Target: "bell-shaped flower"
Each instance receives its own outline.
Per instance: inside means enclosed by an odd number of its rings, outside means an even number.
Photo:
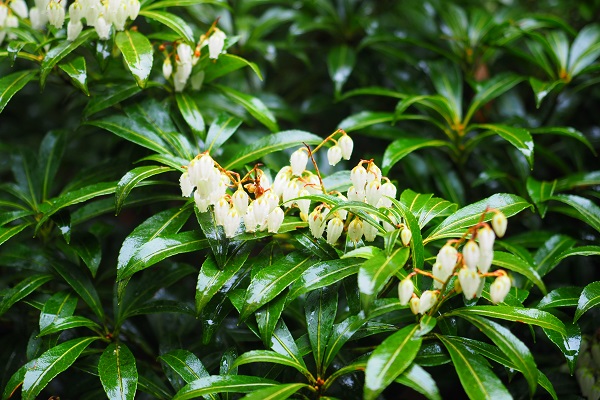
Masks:
[[[39,30],[43,29],[47,22],[47,15],[45,11],[41,12],[39,8],[35,7],[30,8],[29,16],[32,27],[37,30]],[[2,6],[0,4],[0,11]]]
[[[417,314],[419,313],[420,303],[420,298],[415,296],[410,299],[409,305],[412,313],[416,315]]]
[[[274,193],[281,197],[286,187],[292,176],[292,171],[290,166],[285,166],[278,172],[272,184],[271,189]]]
[[[354,143],[353,145],[353,140],[348,135],[344,135],[338,140],[338,144],[337,144],[340,148],[342,153],[342,157],[346,160],[350,160],[353,149]]]
[[[455,248],[448,244],[447,244],[442,247],[438,253],[436,258],[436,262],[440,264],[442,269],[445,273],[447,275],[451,274],[455,267],[458,260],[458,252]]]
[[[435,278],[433,281],[433,285],[435,289],[442,289],[443,285],[452,274],[452,270],[445,270],[440,262],[435,262],[432,267],[432,273]]]
[[[189,178],[188,172],[186,171],[181,175],[179,180],[181,192],[183,197],[189,197],[191,194],[193,190],[194,186],[191,182]]]
[[[373,206],[377,206],[377,205],[381,198],[382,194],[380,190],[380,181],[374,180],[366,184],[365,195],[367,203]]]
[[[341,148],[337,145],[334,145],[328,149],[327,155],[328,161],[331,166],[334,166],[341,161],[342,157],[342,152]]]
[[[347,192],[349,201],[353,201],[364,202],[366,197],[366,194],[364,190],[365,189],[361,190],[357,189],[355,186],[351,186],[348,190]]]
[[[175,73],[173,77],[174,88],[176,92],[182,92],[186,85],[189,77],[191,73],[192,67],[191,63],[177,63],[177,68]]]
[[[372,181],[374,180],[381,181],[382,177],[382,174],[380,168],[374,163],[372,162],[368,164],[367,173],[367,183]]]
[[[469,240],[465,245],[462,252],[465,265],[472,271],[476,271],[480,256],[480,251],[479,247],[475,241]]]
[[[429,310],[434,306],[437,301],[438,295],[437,291],[428,290],[423,292],[420,298],[419,306],[418,311],[419,314],[423,314]]]
[[[493,251],[489,250],[484,251],[482,248],[480,251],[480,255],[477,263],[477,267],[480,273],[484,274],[488,272],[492,264],[493,260]]]
[[[395,198],[397,193],[397,187],[389,181],[388,182],[383,183],[379,189],[380,193],[381,193],[381,197],[379,201],[376,206],[378,208],[382,207],[387,208],[391,207],[392,201],[388,198]]]
[[[241,216],[247,211],[249,201],[249,197],[240,184],[238,188],[231,198],[233,205]]]
[[[51,0],[47,7],[47,14],[49,23],[58,29],[62,28],[65,18],[65,10],[61,4],[54,0]]]
[[[210,200],[208,198],[204,198],[199,195],[198,191],[194,191],[194,200],[197,207],[200,213],[201,212],[202,213],[207,211],[210,204]]]
[[[164,60],[162,67],[162,72],[165,79],[166,80],[168,80],[171,76],[173,71],[173,67],[171,62],[170,57],[167,56]]]
[[[225,33],[217,28],[216,27],[214,33],[210,36],[208,40],[209,56],[210,59],[217,59],[220,54],[221,54],[223,50],[226,37]]]
[[[296,176],[301,176],[305,169],[308,161],[308,155],[307,151],[303,148],[297,150],[291,155],[290,160],[290,165],[292,170],[292,174]]]
[[[399,282],[398,288],[398,292],[399,300],[401,305],[407,305],[412,297],[414,290],[414,284],[410,278],[406,278]]]
[[[309,199],[304,199],[300,200],[296,200],[295,203],[298,207],[299,208],[301,213],[308,215],[310,208],[311,200]],[[305,189],[298,191],[298,197],[301,197],[308,196],[311,194]]]
[[[98,36],[100,40],[108,40],[110,36],[110,34],[111,24],[107,22],[105,18],[101,15],[95,20],[94,25],[94,27]]]
[[[5,21],[5,28],[9,29],[12,28],[18,28],[19,24],[18,17],[14,14],[8,15]],[[13,32],[9,32],[7,37],[11,40],[13,40],[17,39],[17,37]]]
[[[358,218],[353,219],[348,226],[347,234],[349,239],[355,243],[361,240],[364,230],[364,225],[362,220]]]
[[[284,218],[284,214],[283,210],[279,207],[275,207],[269,214],[267,218],[268,232],[273,233],[277,233],[282,224]]]
[[[464,295],[467,300],[475,298],[481,282],[481,278],[479,274],[475,271],[468,268],[463,267],[458,274],[458,279]]]
[[[139,0],[129,0],[128,3],[127,8],[128,12],[128,16],[132,21],[136,19],[140,11],[140,9],[141,5]],[[126,1],[128,0],[123,0]]]
[[[293,179],[288,181],[284,189],[282,197],[283,201],[286,205],[286,207],[290,207],[294,204],[291,200],[295,199],[295,198],[299,197],[299,193],[301,192],[297,179]]]
[[[262,196],[252,202],[254,213],[255,218],[257,225],[261,226],[265,224],[266,221],[269,214],[269,203],[267,199],[263,196]]]
[[[316,208],[308,215],[308,223],[309,229],[314,237],[318,239],[318,238],[322,237],[324,231],[326,226],[325,222],[325,217],[321,211]]]
[[[115,10],[112,20],[116,31],[123,31],[125,28],[125,24],[127,20],[128,16],[127,1],[119,1]]]
[[[327,228],[327,242],[333,246],[337,241],[341,235],[343,231],[344,225],[343,221],[339,217],[335,217],[328,221]]]
[[[303,174],[302,179],[304,182],[304,188],[309,191],[310,194],[318,194],[322,193],[322,190],[319,178],[317,175],[309,171],[305,171]]]
[[[243,217],[243,221],[245,226],[245,231],[249,233],[252,233],[256,231],[257,225],[258,225],[256,221],[252,204],[250,204],[246,211],[246,212]]]
[[[408,246],[410,244],[412,237],[412,232],[406,227],[404,227],[400,232],[400,234],[401,240],[404,246]]]
[[[495,232],[498,237],[503,237],[506,231],[507,227],[507,219],[505,215],[501,212],[496,212],[492,219],[492,226]]]
[[[26,2],[23,0],[11,0],[9,4],[10,4],[10,7],[15,14],[22,19],[27,18],[28,14],[28,8]]]
[[[490,296],[492,303],[496,304],[504,301],[505,298],[510,290],[511,286],[511,282],[510,278],[506,275],[498,276],[490,286]]]
[[[70,20],[68,24],[67,25],[67,40],[69,41],[73,41],[77,39],[83,29],[83,25],[81,21],[76,21]]]
[[[222,196],[215,204],[214,209],[215,221],[217,225],[224,226],[225,220],[228,213],[231,207],[231,206],[226,196]]]
[[[8,16],[8,8],[5,3],[0,3],[0,28],[4,27],[6,19]]]
[[[236,209],[232,207],[228,212],[225,218],[223,226],[226,238],[230,238],[234,236],[240,224],[240,217]]]
[[[196,193],[198,193],[201,198],[211,200],[211,195],[214,190],[218,188],[219,183],[221,179],[221,175],[218,169],[214,167],[211,167],[208,172],[208,176],[204,177],[201,179],[197,179],[194,181],[190,175],[191,182],[196,184]]]
[[[270,190],[265,193],[264,193],[262,197],[264,197],[267,202],[268,206],[268,211],[269,213],[273,211],[279,204],[279,197],[271,191]]]
[[[486,224],[483,228],[479,229],[477,233],[477,237],[479,241],[479,245],[481,252],[493,251],[493,247],[495,239],[495,235],[493,230]]]
[[[367,170],[363,166],[359,164],[359,165],[355,166],[351,171],[350,177],[354,188],[358,191],[364,191],[365,186],[367,182]]]

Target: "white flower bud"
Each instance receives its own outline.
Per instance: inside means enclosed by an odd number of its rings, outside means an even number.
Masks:
[[[341,148],[337,145],[334,145],[328,149],[327,155],[329,164],[334,167],[337,163],[339,163],[342,158],[342,152]]]
[[[192,76],[190,80],[191,85],[193,90],[198,91],[201,89],[204,79],[205,75],[204,71],[200,70],[193,75]],[[266,188],[264,184],[261,179],[261,187]]]
[[[398,289],[398,293],[401,306],[402,305],[407,305],[410,301],[414,292],[414,285],[411,279],[406,278],[399,282]]]
[[[388,181],[381,185],[379,190],[381,194],[381,198],[375,207],[381,208],[380,207],[388,208],[392,206],[392,201],[388,197],[395,199],[397,191],[397,189],[395,185]]]
[[[273,211],[279,204],[279,197],[271,191],[270,190],[265,193],[264,193],[262,197],[264,197],[267,202],[268,206],[268,211],[269,213]]]
[[[479,247],[475,241],[469,240],[465,245],[462,252],[463,254],[463,259],[466,266],[472,271],[476,271],[479,260],[480,255],[480,251]]]
[[[244,215],[248,207],[249,197],[240,184],[237,190],[232,196],[232,201],[233,205],[236,209],[240,215]]]
[[[304,199],[302,200],[296,200],[295,203],[297,205],[301,212],[308,215],[310,208],[311,200],[309,199]],[[306,190],[304,189],[299,191],[298,196],[298,197],[302,197],[310,195],[310,193]]]
[[[378,231],[377,227],[374,226],[368,222],[364,222],[363,225],[363,232],[365,239],[365,240],[370,242],[374,241],[377,235]]]
[[[420,301],[421,300],[417,297],[412,297],[410,300],[409,305],[412,313],[416,315],[417,314],[419,313]]]
[[[292,170],[292,174],[296,176],[301,176],[305,169],[308,161],[308,155],[307,151],[303,148],[297,150],[291,155],[290,160],[290,165]]]
[[[450,276],[452,272],[448,273],[448,271],[444,269],[441,263],[437,262],[435,262],[432,267],[432,273],[435,278],[433,282],[433,285],[435,289],[440,289],[443,287],[444,281],[445,283]]]
[[[83,28],[83,24],[79,21],[75,22],[71,19],[67,25],[67,40],[72,41],[76,40]]]
[[[348,232],[347,230],[348,238],[351,240],[356,243],[356,242],[360,241],[363,234],[364,228],[363,229],[364,226],[363,221],[358,218],[353,219],[348,226]]]
[[[268,228],[268,232],[273,233],[277,233],[282,224],[284,218],[284,214],[283,210],[279,207],[275,207],[269,214],[267,220]]]
[[[180,177],[179,181],[182,194],[183,197],[188,197],[190,196],[192,192],[194,187],[191,182],[189,178],[188,172],[186,170]]]
[[[358,190],[353,186],[351,186],[348,190],[347,195],[348,193],[348,199],[349,201],[353,201],[364,202],[366,197],[366,194],[364,190]]]
[[[350,178],[356,191],[364,191],[365,186],[367,182],[367,171],[362,165],[358,165],[351,170]]]
[[[348,211],[343,209],[341,209],[336,211],[337,215],[343,220],[346,220],[348,213]],[[342,194],[340,193],[338,193],[337,198],[343,201],[348,201],[348,198]]]
[[[324,217],[322,213],[316,208],[308,215],[308,223],[311,233],[316,239],[321,238],[325,229]]]
[[[412,238],[412,232],[407,227],[403,227],[400,233],[401,240],[404,246],[408,246],[409,245]]]
[[[174,76],[173,77],[174,88],[176,92],[182,92],[186,85],[189,77],[191,73],[192,67],[191,63],[177,63],[177,68]]]
[[[329,221],[327,225],[327,241],[330,245],[334,245],[337,241],[341,235],[343,231],[344,225],[343,221],[339,217],[335,217]]]
[[[493,251],[493,247],[495,239],[495,235],[493,230],[486,224],[483,228],[479,229],[477,233],[477,237],[479,241],[479,245],[481,252],[489,251]]]
[[[6,19],[8,15],[8,8],[4,3],[0,3],[0,28],[4,27]]]
[[[5,23],[5,28],[18,28],[19,24],[18,17],[14,14],[7,16]],[[8,34],[8,39],[13,40],[17,39],[17,37],[14,33],[10,32]]]
[[[214,207],[215,222],[218,225],[224,226],[225,220],[228,213],[231,207],[230,203],[224,195],[216,203]]]
[[[305,181],[304,188],[309,191],[310,194],[318,194],[322,193],[321,183],[320,182],[319,177],[315,174],[309,171],[305,171],[303,174],[302,179]]]
[[[506,231],[507,227],[507,219],[503,213],[501,212],[496,212],[492,219],[492,226],[495,232],[498,237],[503,237]]]
[[[54,0],[51,0],[47,7],[48,22],[56,28],[59,29],[63,26],[65,17],[65,10],[62,5]]]
[[[94,27],[97,33],[100,40],[105,40],[109,39],[110,35],[111,24],[108,23],[103,16],[99,16],[96,20],[94,24]]]
[[[255,232],[257,225],[252,204],[250,204],[246,212],[243,217],[243,219],[245,227],[245,231],[250,233]]]
[[[208,40],[209,56],[210,59],[217,59],[220,54],[221,54],[223,50],[226,37],[225,33],[220,30],[216,28],[214,32]]]
[[[484,251],[482,248],[480,251],[480,255],[477,263],[477,267],[480,273],[484,274],[488,272],[492,264],[493,259],[493,255],[494,255],[492,250],[488,250]]]
[[[438,292],[429,290],[423,292],[420,298],[419,306],[418,309],[418,313],[423,314],[433,307],[437,301],[438,296]]]
[[[164,60],[162,67],[162,72],[165,79],[166,80],[168,80],[171,76],[173,71],[173,67],[171,62],[170,57],[166,57]]]
[[[443,271],[445,275],[451,274],[455,267],[458,260],[458,252],[455,248],[448,244],[447,244],[442,247],[438,253],[436,258],[436,262],[440,264]]]
[[[353,140],[347,135],[343,135],[338,141],[338,145],[340,148],[342,153],[342,157],[346,160],[349,160],[351,156],[353,149]]]
[[[276,175],[272,185],[272,191],[276,194],[281,197],[284,191],[287,184],[290,180],[292,175],[292,171],[290,166],[285,166]]]
[[[187,171],[190,173],[190,178],[196,186],[196,193],[203,199],[207,199],[210,204],[211,195],[215,189],[218,189],[221,177],[218,169],[214,167],[211,167],[208,172],[208,176],[204,178],[194,180],[191,175],[191,171]]]
[[[23,0],[12,0],[10,3],[10,7],[15,14],[19,17],[25,19],[23,18],[27,18],[28,14],[28,8],[26,2]]]
[[[366,199],[367,203],[373,206],[377,206],[382,194],[379,189],[380,189],[380,181],[376,180],[373,180],[366,185],[365,194]]]
[[[498,276],[490,286],[490,296],[493,303],[495,304],[503,302],[511,287],[511,282],[510,278],[506,275]]]
[[[76,1],[70,5],[69,9],[69,13],[70,21],[75,22],[79,22],[84,16],[84,10],[81,3],[78,1]]]
[[[262,196],[257,199],[253,201],[254,214],[257,225],[262,226],[266,221],[269,214],[269,203],[267,199],[263,196]]]
[[[37,30],[39,30],[43,29],[47,21],[47,14],[44,12],[40,12],[40,8],[34,7],[30,9],[30,20],[33,28]]]
[[[127,3],[123,1],[119,1],[115,10],[113,17],[113,21],[116,31],[123,31],[125,28],[125,24],[127,20],[128,16]]]
[[[226,237],[229,238],[233,237],[239,227],[240,221],[240,217],[236,209],[232,207],[227,214],[225,218],[223,227]]]
[[[459,271],[458,278],[465,298],[469,300],[475,298],[480,285],[481,278],[477,272],[468,268],[463,268]]]
[[[141,5],[139,0],[129,0],[127,7],[128,12],[128,16],[132,21],[136,19],[139,13]]]
[[[376,180],[381,181],[382,177],[382,174],[380,168],[373,163],[372,162],[368,164],[367,175],[367,182],[372,182],[370,181]]]
[[[184,43],[179,43],[177,47],[177,62],[183,64],[190,64],[190,66],[192,62],[193,50],[188,44]]]
[[[194,193],[194,197],[195,203],[201,213],[205,212],[207,211],[210,204],[210,200],[206,198],[202,198],[198,193],[198,191],[197,191],[195,192]]]
[[[290,201],[298,197],[301,191],[298,185],[298,179],[293,179],[288,181],[284,189],[282,198],[284,203],[286,203],[286,207],[291,207],[294,203]]]

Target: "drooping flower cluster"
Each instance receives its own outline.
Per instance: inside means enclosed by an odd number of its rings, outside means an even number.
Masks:
[[[262,171],[255,169],[254,183],[250,183],[255,199],[251,200],[250,196],[244,189],[243,180],[238,179],[236,184],[231,183],[237,174],[230,171],[226,171],[217,164],[209,154],[205,153],[198,156],[191,161],[180,178],[180,185],[183,197],[189,197],[193,194],[195,203],[200,212],[208,212],[209,206],[213,206],[216,224],[223,227],[226,237],[234,237],[243,220],[246,232],[252,232],[266,230],[273,233],[278,231],[283,221],[284,213],[279,204],[279,197],[273,194],[268,180]],[[228,189],[234,187],[238,188],[232,195],[228,194]]]
[[[183,91],[189,79],[194,90],[199,90],[203,82],[204,76],[204,71],[199,71],[190,78],[192,74],[192,69],[198,62],[200,58],[202,48],[208,46],[209,56],[210,59],[217,59],[224,49],[226,36],[224,32],[213,26],[208,33],[201,36],[196,46],[195,50],[189,45],[185,43],[178,43],[176,47],[176,53],[174,56],[176,69],[173,75],[173,65],[170,54],[166,53],[162,69],[163,75],[167,81],[172,77],[175,91],[179,92]]]
[[[462,248],[462,252],[458,251],[457,245],[464,240],[451,240],[440,249],[433,264],[431,274],[420,271],[411,274],[400,282],[398,289],[400,302],[405,305],[409,304],[414,314],[423,314],[432,308],[438,300],[440,290],[446,286],[453,275],[459,276],[453,288],[458,292],[462,292],[465,298],[469,300],[480,296],[487,276],[497,277],[490,286],[490,300],[495,304],[503,301],[511,288],[512,283],[505,271],[499,270],[489,273],[493,258],[493,246],[496,236],[502,237],[506,231],[507,221],[505,215],[496,209],[491,228],[487,223],[481,222],[469,230],[471,237]],[[414,294],[414,286],[410,277],[416,273],[421,273],[433,277],[433,290],[428,290],[423,293],[420,298]]]
[[[10,3],[0,3],[0,46],[7,36],[11,40],[17,39],[17,36],[9,31],[12,28],[17,28],[19,24],[18,18],[27,18],[28,12],[27,6],[24,0],[11,0]]]

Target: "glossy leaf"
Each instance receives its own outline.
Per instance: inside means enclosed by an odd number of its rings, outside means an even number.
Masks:
[[[133,96],[141,91],[140,87],[137,84],[128,82],[121,85],[110,86],[100,95],[95,97],[91,97],[83,111],[83,117],[86,118],[96,113],[114,105]]]
[[[568,69],[571,76],[576,76],[582,72],[600,56],[600,46],[597,45],[600,40],[600,27],[595,24],[591,24],[582,28],[573,42],[570,48],[568,63]]]
[[[560,255],[569,250],[575,245],[576,241],[568,236],[556,234],[552,236],[541,245],[538,248],[534,256],[535,263],[537,264],[537,270],[540,276],[544,276],[550,272],[558,263],[561,260]]]
[[[195,43],[194,35],[192,30],[190,26],[182,19],[176,15],[165,11],[153,11],[146,9],[140,11],[139,15],[156,21],[170,28],[183,39],[190,44]]]
[[[136,394],[138,379],[138,374],[135,357],[124,343],[110,343],[100,357],[98,365],[99,376],[107,396],[111,400],[133,400]]]
[[[310,387],[306,384],[302,383],[291,383],[287,384],[281,384],[271,387],[257,390],[241,398],[241,400],[283,400],[287,399],[301,389]]]
[[[511,321],[524,323],[539,326],[543,328],[556,331],[564,335],[566,333],[564,324],[556,317],[548,312],[530,308],[523,308],[497,305],[495,306],[475,306],[456,309],[444,315],[449,316],[455,315],[468,318],[471,315],[475,315],[501,319]]]
[[[215,63],[209,63],[205,69],[204,82],[208,83],[220,77],[247,66],[251,68],[251,69],[261,81],[263,78],[259,68],[256,64],[233,54],[221,54]]]
[[[80,355],[90,344],[98,339],[98,337],[83,337],[70,340],[50,349],[42,354],[31,367],[25,373],[22,391],[22,398],[25,400],[35,399],[38,395],[46,386],[53,379],[59,374],[71,366],[77,359]]]
[[[310,376],[310,373],[303,364],[298,363],[296,360],[290,357],[271,350],[251,350],[239,356],[232,365],[231,369],[241,365],[257,362],[262,362],[278,364],[292,367],[301,373],[306,376]]]
[[[228,256],[229,247],[236,246],[231,239],[226,237],[223,227],[217,224],[214,214],[211,210],[204,212],[199,211],[198,207],[194,207],[195,212],[198,223],[210,246],[218,268],[222,269]]]
[[[533,140],[529,131],[523,128],[513,126],[496,124],[478,124],[470,126],[473,128],[485,129],[493,132],[503,138],[514,146],[524,155],[528,162],[531,169],[533,168],[534,145]]]
[[[52,324],[59,318],[73,315],[74,312],[77,305],[77,298],[71,294],[73,293],[61,291],[63,292],[58,292],[53,295],[45,302],[40,315],[39,326],[39,330],[42,331],[48,326]]]
[[[389,257],[383,254],[376,256],[364,262],[359,270],[358,277],[358,284],[361,294],[361,299],[364,309],[368,311],[373,300],[378,294],[392,276],[399,270],[403,268],[408,259],[410,251],[405,247],[398,247]]]
[[[534,93],[536,102],[536,108],[539,109],[544,99],[556,88],[565,84],[562,80],[556,80],[547,82],[541,81],[533,77],[530,77],[529,80],[530,85]],[[530,133],[534,133],[533,131]]]
[[[389,198],[397,209],[405,223],[411,232],[412,236],[410,244],[413,260],[413,268],[422,268],[424,263],[424,244],[419,225],[413,214],[406,206],[395,199]]]
[[[191,382],[174,395],[173,400],[183,400],[194,399],[206,395],[214,393],[247,393],[277,385],[278,383],[274,381],[260,377],[239,375],[213,375],[215,376],[204,377]]]
[[[422,338],[414,338],[419,326],[413,324],[405,327],[385,339],[382,343],[378,345],[370,356],[366,366],[365,375],[364,399],[374,399],[408,367],[414,359],[420,347]]]
[[[37,70],[26,70],[24,71],[16,72],[5,76],[0,79],[0,113],[2,112],[6,105],[15,94],[20,90],[29,82],[37,76]]]
[[[160,0],[149,4],[145,4],[144,7],[145,10],[149,10],[158,8],[183,7],[198,5],[203,4],[212,4],[217,5],[221,7],[228,8],[227,4],[222,0]]]
[[[492,264],[502,268],[516,272],[525,276],[537,286],[544,295],[547,293],[546,287],[534,267],[519,257],[509,253],[497,251],[495,250]]]
[[[576,307],[582,291],[582,287],[564,287],[558,288],[553,290],[543,297],[537,305],[536,308],[544,309],[544,308],[567,307]]]
[[[451,237],[459,237],[464,233],[465,229],[476,224],[480,219],[482,214],[489,208],[493,208],[502,211],[507,218],[531,206],[530,204],[520,197],[512,194],[495,194],[495,195],[462,208],[444,220],[423,240],[425,244],[431,241]],[[485,216],[484,221],[489,221],[493,217],[493,213],[489,212]]]
[[[301,295],[317,289],[332,285],[342,280],[347,277],[358,273],[359,268],[363,261],[356,258],[345,258],[345,259],[325,261],[319,262],[311,266],[303,272],[301,276],[294,282],[290,288],[288,299],[291,301]]]
[[[284,292],[280,294],[274,299],[259,309],[255,312],[256,320],[261,339],[266,347],[269,347],[272,341],[272,336],[278,324],[287,303],[287,292]]]
[[[38,172],[41,176],[41,196],[42,200],[46,200],[49,196],[53,188],[52,186],[62,158],[66,145],[66,134],[61,131],[49,131],[44,137],[40,145],[38,156]]]
[[[544,203],[549,199],[550,199],[554,192],[556,185],[556,181],[546,182],[548,181],[538,181],[529,176],[526,183],[527,190],[529,195],[539,212],[541,217],[544,217],[547,209],[547,204]]]
[[[492,371],[480,355],[468,347],[464,346],[461,342],[454,340],[450,337],[440,335],[436,336],[442,341],[449,353],[462,385],[470,399],[487,399],[491,400],[504,399],[512,399],[512,397],[499,379]]]
[[[556,190],[566,190],[573,189],[579,187],[585,187],[600,184],[600,171],[592,171],[588,172],[578,173],[573,174],[561,179],[557,180]]]
[[[205,125],[204,119],[201,112],[193,98],[185,93],[179,92],[175,94],[175,98],[178,108],[184,119],[190,127],[193,133],[203,140],[206,138]]]
[[[94,284],[87,274],[82,269],[75,265],[71,264],[54,262],[52,266],[54,269],[88,305],[100,320],[104,320],[104,309],[102,306],[98,293]]]
[[[283,319],[280,319],[275,330],[273,332],[270,345],[273,351],[293,359],[295,363],[306,368],[302,355],[299,350],[298,346]]]
[[[592,145],[583,133],[571,127],[540,127],[538,128],[530,129],[530,134],[547,134],[558,135],[572,138],[584,144],[596,156],[596,151]]]
[[[27,222],[29,223],[24,223],[17,225],[12,226],[7,228],[8,227],[0,227],[0,245],[1,245],[8,240],[22,231],[29,226],[33,224],[33,222]]]
[[[151,44],[145,35],[134,30],[126,30],[116,33],[115,43],[120,50],[129,69],[140,87],[144,88],[151,71],[153,62],[153,49]]]
[[[209,376],[208,372],[198,357],[189,351],[181,349],[171,351],[160,356],[158,358],[164,362],[182,377],[186,383],[190,383],[198,379]]]
[[[559,201],[572,207],[576,213],[575,216],[593,228],[598,232],[600,232],[600,207],[590,200],[580,196],[574,195],[560,194],[551,197],[551,200]]]
[[[236,131],[243,121],[228,114],[223,113],[217,116],[217,117],[212,123],[207,134],[205,144],[205,150],[209,152],[209,153],[221,147]]]
[[[46,54],[41,64],[40,77],[40,82],[43,88],[44,87],[46,79],[54,66],[74,50],[83,44],[96,37],[96,31],[93,29],[87,29],[80,34],[74,41],[62,41],[56,46],[50,49]]]
[[[225,94],[225,96],[235,103],[243,107],[255,118],[272,132],[277,132],[279,128],[275,117],[263,102],[258,98],[235,90],[228,86],[218,85],[214,85]]]
[[[578,301],[577,307],[574,318],[574,323],[586,312],[592,308],[600,304],[600,281],[596,281],[589,284],[585,286]]]
[[[358,113],[350,116],[341,121],[338,125],[339,128],[349,132],[360,130],[370,126],[382,123],[388,123],[394,121],[395,117],[395,113],[385,112],[380,112],[362,111]]]
[[[89,91],[87,85],[87,71],[85,59],[84,57],[78,57],[65,63],[59,64],[59,68],[65,72],[71,79],[74,85],[83,91],[86,96],[90,96]]]
[[[47,282],[53,279],[53,276],[48,274],[36,274],[24,279],[12,288],[4,292],[2,300],[0,302],[0,315],[2,315],[12,307],[16,303],[30,294]]]
[[[64,330],[82,327],[87,327],[98,332],[101,331],[101,327],[95,322],[85,317],[79,316],[67,316],[65,317],[59,317],[53,320],[51,324],[47,326],[39,332],[38,337],[41,337],[47,335],[64,331]]]
[[[411,153],[422,148],[433,147],[450,146],[449,142],[442,140],[438,140],[427,138],[418,138],[405,138],[399,139],[391,143],[386,149],[383,156],[383,160],[381,166],[382,172],[385,176],[394,165],[406,156]]]
[[[497,74],[477,87],[477,92],[470,104],[469,109],[465,118],[466,120],[470,120],[477,110],[478,110],[492,100],[507,92],[519,83],[524,80],[524,77],[513,74],[507,73],[505,74]]]
[[[334,83],[336,95],[337,94],[341,93],[342,88],[348,79],[354,67],[356,60],[356,55],[354,51],[351,47],[344,45],[343,45],[332,48],[329,52],[327,58],[327,64],[330,77]]]
[[[323,362],[323,371],[326,371],[328,366],[331,364],[341,349],[350,339],[367,321],[366,319],[359,315],[355,315],[347,318],[335,325],[331,336],[328,342]]]
[[[268,154],[290,148],[298,147],[302,147],[305,143],[309,145],[315,145],[321,143],[322,138],[313,134],[304,131],[294,130],[290,130],[268,135],[247,146],[241,151],[224,164],[224,168],[229,170],[238,168],[242,166],[253,162]]]
[[[395,382],[407,386],[423,395],[430,400],[440,400],[442,399],[435,381],[428,372],[416,363],[412,363],[408,368],[395,379]]]
[[[323,360],[326,347],[333,330],[333,325],[337,311],[338,305],[338,295],[336,286],[328,286],[311,292],[306,298],[305,309],[306,324],[314,358],[317,366],[317,376],[323,376],[322,372]]]
[[[117,184],[115,196],[115,214],[119,214],[126,199],[132,189],[142,181],[150,177],[167,172],[172,171],[172,168],[152,165],[153,166],[147,166],[137,167],[131,170],[124,175]]]
[[[582,336],[581,329],[578,324],[565,321],[565,325],[567,333],[566,335],[562,335],[555,331],[544,329],[543,330],[546,335],[560,350],[565,358],[571,374],[575,373],[575,369],[577,365],[577,361],[579,356],[582,343]]]

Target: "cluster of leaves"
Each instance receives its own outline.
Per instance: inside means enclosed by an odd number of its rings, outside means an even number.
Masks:
[[[151,0],[142,2],[140,16],[123,31],[102,42],[91,27],[70,43],[61,31],[36,32],[24,19],[0,49],[0,152],[0,326],[3,398],[34,398],[55,395],[67,398],[229,398],[243,392],[246,399],[284,398],[397,398],[399,389],[431,399],[457,395],[457,379],[468,398],[554,397],[580,392],[572,375],[577,369],[582,337],[594,333],[600,289],[592,263],[600,253],[597,155],[599,144],[593,106],[597,91],[600,26],[536,13],[517,2],[510,7],[491,1],[476,7],[441,1],[417,3],[349,0],[315,0],[299,4],[275,1]],[[371,246],[331,245],[312,238],[303,220],[287,214],[279,234],[246,233],[227,240],[209,212],[200,214],[191,200],[181,197],[177,179],[193,156],[207,150],[225,169],[249,170],[259,161],[268,176],[288,162],[289,149],[316,144],[338,127],[350,132],[356,143],[353,159],[335,173],[316,155],[326,189],[344,191],[351,185],[348,167],[373,157],[400,190],[393,207],[413,233],[409,248],[400,243],[397,231],[381,235]],[[488,281],[478,302],[453,297],[434,313],[416,317],[397,297],[396,284],[414,269],[429,269],[439,248],[477,223],[489,207],[509,216],[509,234],[495,246],[494,266],[510,271],[514,287],[502,304],[491,306]],[[191,44],[215,22],[228,36],[226,52],[213,62],[204,53],[193,70],[204,72],[203,87],[175,93],[161,72],[162,53],[183,42]],[[334,196],[316,195],[312,198],[361,215],[381,212],[365,204],[341,204]],[[415,293],[431,288],[431,279],[421,275],[416,280]]]

